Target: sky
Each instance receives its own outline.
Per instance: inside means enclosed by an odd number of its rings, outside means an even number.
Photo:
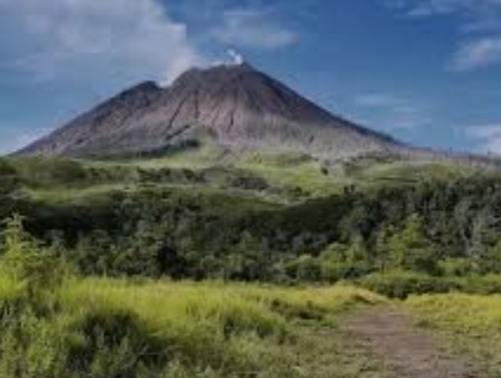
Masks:
[[[277,78],[312,100],[336,114],[365,126],[388,133],[405,142],[415,145],[479,153],[501,153],[501,0],[169,0],[0,0],[0,154],[11,152],[58,127],[107,98],[141,81],[154,80],[166,86],[185,70],[193,66],[202,67],[244,59],[257,68]]]

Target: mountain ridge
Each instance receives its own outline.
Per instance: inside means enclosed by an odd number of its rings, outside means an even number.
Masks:
[[[371,155],[396,156],[403,158],[446,158],[448,154],[434,150],[411,147],[387,135],[359,125],[331,113],[298,93],[281,82],[256,69],[245,61],[238,65],[220,65],[205,69],[193,68],[180,75],[170,86],[163,88],[151,81],[145,81],[122,92],[79,116],[54,132],[19,151],[16,155],[41,155],[82,157],[155,151],[174,147],[194,138],[194,129],[205,128],[212,132],[220,145],[230,150],[253,149],[280,152],[299,152],[322,160],[347,160]]]

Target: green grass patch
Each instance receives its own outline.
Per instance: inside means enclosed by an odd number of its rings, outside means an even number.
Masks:
[[[3,310],[0,314],[0,372],[2,377],[154,377],[320,377],[329,377],[338,369],[353,369],[352,360],[347,362],[336,348],[335,340],[323,340],[326,331],[334,332],[334,321],[338,314],[357,307],[382,303],[385,299],[364,290],[347,287],[313,288],[289,288],[239,284],[142,281],[138,282],[106,279],[73,279],[65,280],[63,285],[35,303],[11,282],[0,281],[0,302]],[[331,365],[325,366],[318,353],[325,355]]]
[[[429,330],[438,337],[446,341],[446,346],[451,352],[461,355],[465,360],[470,362],[481,371],[485,377],[501,377],[501,295],[484,296],[454,293],[450,294],[415,296],[410,298],[405,302],[405,306],[415,317],[418,325]]]
[[[387,186],[416,185],[423,182],[435,181],[444,182],[471,177],[479,172],[479,167],[465,165],[448,162],[422,161],[398,161],[394,162],[378,163],[358,166],[352,164],[347,170],[348,175],[352,178],[353,182],[368,188],[375,188],[383,186]],[[494,168],[486,169],[482,169],[483,174],[487,174],[493,171]]]

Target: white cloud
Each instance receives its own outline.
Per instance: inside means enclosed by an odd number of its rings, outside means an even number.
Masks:
[[[270,13],[264,10],[244,9],[234,9],[223,13],[222,26],[215,28],[212,32],[213,36],[219,41],[226,44],[242,47],[248,47],[266,49],[275,49],[289,46],[297,41],[297,37],[296,33],[283,27],[283,26],[273,20]]]
[[[454,71],[467,71],[494,65],[501,63],[501,21],[501,0],[393,0],[392,7],[400,10],[410,17],[421,18],[442,15],[454,15],[458,26],[459,36],[458,34],[459,48],[454,52],[448,67]],[[468,39],[463,39],[466,34]]]
[[[132,80],[147,77],[168,81],[198,61],[197,53],[188,40],[186,26],[171,19],[160,4],[155,0],[0,0],[0,41],[3,51],[0,55],[3,70],[7,69],[20,75],[26,75],[36,80],[49,80],[66,77],[100,80],[106,75]]]
[[[501,36],[496,37],[486,37],[476,40],[467,42],[461,46],[454,56],[451,68],[457,71],[466,71],[489,66],[497,63],[501,63]]]
[[[498,11],[501,6],[501,0],[397,0],[393,2],[393,7],[404,10],[407,15],[414,17],[423,17],[441,14],[461,13],[472,18],[479,18],[488,17],[490,13]]]
[[[470,127],[466,129],[467,136],[473,139],[477,145],[477,150],[484,153],[488,153],[501,154],[501,124],[491,124],[487,125],[482,125]]]
[[[423,110],[417,106],[411,101],[405,97],[387,93],[371,93],[360,95],[354,98],[354,102],[357,106],[369,110],[371,113],[370,117],[382,128],[388,131],[410,129],[418,128],[426,125],[430,123],[430,119],[425,115]]]

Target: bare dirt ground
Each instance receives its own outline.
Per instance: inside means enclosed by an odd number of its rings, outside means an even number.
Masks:
[[[410,316],[398,309],[382,307],[382,308],[364,310],[343,320],[339,328],[346,343],[351,344],[356,344],[361,348],[366,348],[383,360],[390,367],[403,377],[412,378],[487,378],[486,376],[476,373],[474,367],[466,361],[459,358],[448,355],[441,349],[439,341],[427,333],[415,327],[414,323]]]

